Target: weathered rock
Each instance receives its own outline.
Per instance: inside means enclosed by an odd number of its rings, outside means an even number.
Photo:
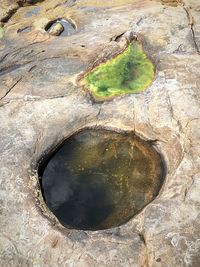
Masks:
[[[39,2],[41,2],[44,0],[2,0],[0,4],[0,22],[6,23],[17,11],[20,7],[31,5],[33,5]]]
[[[0,38],[4,37],[3,36],[3,32],[4,33],[3,29],[0,25]]]
[[[93,266],[102,267],[107,266],[200,267],[200,217],[199,213],[200,199],[199,195],[200,189],[199,177],[200,161],[199,155],[200,147],[200,109],[199,105],[200,91],[200,29],[199,2],[194,0],[177,1],[177,6],[172,8],[167,1],[149,1],[115,0],[111,1],[83,0],[74,2],[69,5],[63,0],[48,0],[33,6],[19,8],[4,26],[4,35],[0,42],[0,167],[0,229],[0,261],[2,266],[40,266],[44,267],[67,266]],[[134,130],[137,135],[153,142],[165,159],[167,170],[165,182],[158,197],[143,209],[141,213],[124,225],[109,230],[92,232],[64,229],[55,219],[38,196],[37,175],[32,171],[40,157],[59,142],[80,129],[88,127],[105,127],[113,129]],[[129,31],[137,36],[147,54],[155,65],[156,75],[152,85],[143,93],[118,97],[108,102],[94,104],[89,95],[80,85],[77,78],[86,71],[122,49],[117,37]],[[45,32],[45,27],[49,22],[60,18],[70,19],[77,25],[77,34],[61,38],[54,38]],[[17,31],[26,27],[32,27],[30,32]]]

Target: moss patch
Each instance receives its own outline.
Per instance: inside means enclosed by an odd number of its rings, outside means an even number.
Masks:
[[[84,83],[91,93],[96,101],[103,101],[112,98],[112,97],[129,93],[137,93],[143,91],[152,83],[154,76],[154,67],[152,63],[142,49],[141,45],[136,42],[132,42],[125,51],[114,58],[105,63],[100,65],[86,75],[84,79]]]

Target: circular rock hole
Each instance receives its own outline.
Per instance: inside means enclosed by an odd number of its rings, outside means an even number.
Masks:
[[[162,184],[164,175],[164,168],[163,163],[159,154],[149,143],[142,140],[137,137],[132,133],[121,133],[105,130],[101,130],[87,129],[75,134],[69,138],[55,151],[50,156],[50,157],[40,164],[39,171],[40,182],[44,200],[49,208],[64,227],[87,230],[96,230],[105,229],[121,225],[126,222],[156,197]]]
[[[66,19],[62,18],[60,19],[54,20],[50,22],[46,25],[45,30],[50,34],[56,36],[68,36],[74,34],[76,32],[76,28],[74,24],[70,21]]]

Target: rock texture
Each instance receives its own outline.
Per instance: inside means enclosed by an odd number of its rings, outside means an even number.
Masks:
[[[4,21],[4,35],[0,42],[0,146],[1,150],[0,165],[0,225],[1,229],[0,240],[0,265],[9,267],[26,266],[44,267],[67,266],[95,266],[102,267],[107,266],[190,267],[200,267],[200,176],[199,172],[200,166],[200,122],[199,104],[200,90],[200,5],[196,0],[168,1],[115,0],[111,1],[85,0],[70,1],[48,0],[35,5],[17,8],[16,13]],[[85,127],[103,127],[115,129],[132,130],[144,139],[151,140],[162,154],[166,162],[167,171],[165,182],[159,195],[154,201],[144,208],[142,212],[122,226],[108,230],[95,232],[68,230],[61,227],[49,211],[45,209],[38,194],[37,175],[34,171],[38,161],[42,156],[59,142],[76,131]],[[111,101],[97,104],[93,103],[89,94],[80,85],[77,78],[89,68],[121,49],[118,37],[129,31],[133,32],[142,43],[145,51],[154,63],[156,70],[155,80],[146,92],[118,97]],[[65,17],[74,22],[77,28],[77,33],[67,37],[54,37],[43,31],[49,21]]]

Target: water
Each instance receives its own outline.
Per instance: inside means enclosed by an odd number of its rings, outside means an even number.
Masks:
[[[64,226],[78,229],[91,230],[104,229],[120,225],[126,222],[137,213],[146,205],[155,198],[158,193],[163,181],[163,165],[160,156],[150,144],[141,140],[131,133],[127,134],[123,134],[105,130],[84,130],[68,139],[51,157],[48,162],[42,165],[40,169],[41,183],[43,194],[46,204]]]

